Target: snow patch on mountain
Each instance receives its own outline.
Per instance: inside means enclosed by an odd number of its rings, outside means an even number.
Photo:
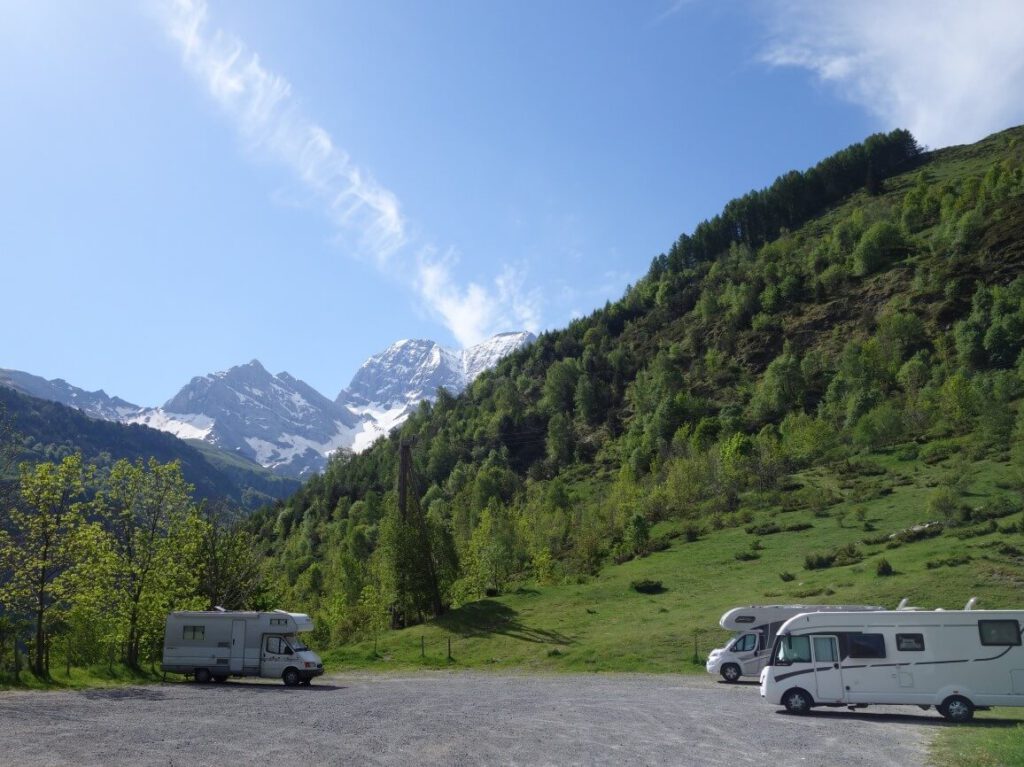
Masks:
[[[157,430],[168,432],[181,439],[193,439],[206,441],[212,431],[215,424],[213,419],[201,413],[191,413],[181,414],[168,412],[158,408],[148,408],[136,413],[127,414],[118,420],[127,423],[141,424]]]

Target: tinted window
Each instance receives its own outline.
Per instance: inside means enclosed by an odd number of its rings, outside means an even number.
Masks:
[[[183,629],[183,640],[203,640],[205,637],[205,626],[190,626],[186,625]]]
[[[896,634],[896,647],[898,651],[923,651],[925,646],[922,634]]]
[[[1021,634],[1018,620],[979,620],[979,627],[981,645],[1014,646],[1021,646]]]
[[[833,662],[837,660],[835,642],[832,637],[813,637],[814,647],[814,654],[816,662]]]
[[[755,616],[746,615],[744,616],[738,616],[734,619],[736,623],[752,623],[756,620]]]
[[[849,657],[854,658],[886,658],[884,641],[884,637],[880,634],[849,634]]]

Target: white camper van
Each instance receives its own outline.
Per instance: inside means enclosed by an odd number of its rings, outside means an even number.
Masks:
[[[310,631],[315,627],[309,615],[278,610],[271,612],[216,611],[182,611],[169,614],[166,623],[161,670],[194,675],[195,682],[224,681],[230,676],[256,676],[282,679],[286,685],[310,684],[313,677],[323,674],[322,660],[298,639],[297,634]]]
[[[752,605],[732,609],[721,615],[720,624],[724,629],[734,632],[732,639],[723,647],[712,650],[706,662],[706,670],[713,674],[720,674],[728,682],[735,682],[742,676],[758,676],[765,665],[777,632],[786,621],[799,614],[818,611],[847,611],[884,610],[879,606],[857,605]]]
[[[794,617],[781,627],[768,665],[761,674],[761,696],[770,703],[783,705],[792,713],[806,713],[812,706],[838,706],[861,707],[871,704],[915,704],[925,709],[934,705],[942,716],[954,722],[970,721],[975,709],[996,705],[1024,707],[1024,648],[1022,642],[1024,611],[966,609],[954,611],[894,611],[847,613],[811,613]]]

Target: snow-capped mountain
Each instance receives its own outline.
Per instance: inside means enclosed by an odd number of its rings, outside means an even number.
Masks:
[[[372,356],[360,367],[349,386],[338,394],[336,402],[344,405],[363,418],[361,427],[354,435],[350,448],[355,452],[360,452],[407,419],[422,400],[434,400],[438,389],[442,387],[457,395],[482,372],[494,366],[503,357],[536,339],[531,332],[502,333],[462,351],[451,350],[429,340],[400,340],[382,352]]]
[[[339,450],[360,452],[407,419],[422,400],[434,400],[440,386],[457,395],[483,371],[493,367],[501,358],[534,340],[532,332],[502,333],[462,351],[451,350],[429,340],[402,340],[366,360],[347,387],[332,401],[289,373],[270,374],[257,360],[216,373],[194,378],[161,407],[143,408],[100,392],[87,392],[59,379],[51,381],[18,371],[0,369],[0,384],[36,397],[70,405],[97,419],[145,425],[185,439],[201,440],[250,459],[286,477],[302,477],[323,469],[329,456]]]
[[[238,453],[284,476],[297,477],[321,470],[330,454],[349,445],[360,419],[352,411],[329,400],[307,384],[284,372],[273,376],[256,360],[224,371],[194,378],[161,408],[146,409],[122,419],[173,433],[179,437],[204,440],[226,450]]]
[[[116,397],[111,397],[102,390],[90,392],[72,385],[62,379],[49,380],[17,370],[0,369],[0,385],[6,386],[27,395],[54,402],[75,408],[96,419],[116,421],[139,410],[138,406]]]

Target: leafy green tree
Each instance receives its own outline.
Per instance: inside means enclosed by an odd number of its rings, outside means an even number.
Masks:
[[[563,466],[569,465],[572,461],[574,447],[573,442],[573,434],[571,422],[563,413],[557,413],[549,419],[546,442],[546,448],[548,459],[556,465]]]
[[[855,274],[861,276],[872,274],[893,261],[901,251],[905,250],[906,245],[899,227],[890,222],[882,221],[873,225],[865,231],[853,252],[853,269]]]
[[[79,537],[84,524],[84,496],[88,474],[79,454],[65,457],[59,464],[43,463],[32,466],[22,464],[20,476],[21,502],[9,508],[9,529],[0,533],[0,561],[8,563],[11,579],[0,586],[0,602],[17,611],[23,610],[31,616],[34,626],[34,656],[32,668],[37,677],[49,674],[47,648],[48,632],[54,613],[66,612],[70,595],[68,573],[79,558]]]
[[[184,480],[179,463],[161,464],[153,458],[148,463],[121,461],[115,463],[95,505],[110,538],[109,555],[106,567],[111,590],[111,608],[118,615],[123,627],[124,659],[129,666],[138,666],[144,639],[160,632],[165,614],[193,594],[197,585],[196,552],[204,537],[203,524],[191,499],[192,487]]]
[[[799,359],[787,344],[780,355],[769,364],[755,391],[750,407],[753,418],[758,421],[774,420],[788,411],[800,407],[804,389],[804,383]]]

